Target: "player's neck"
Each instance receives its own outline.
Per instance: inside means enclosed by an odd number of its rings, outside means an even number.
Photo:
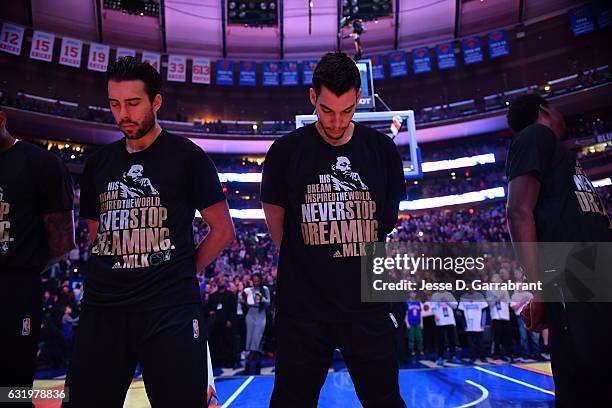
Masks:
[[[354,132],[355,126],[353,122],[350,123],[348,127],[344,133],[341,138],[335,139],[329,137],[324,129],[319,122],[316,122],[316,126],[317,132],[324,141],[333,146],[340,146],[345,144],[349,142],[352,137]]]
[[[7,131],[5,131],[4,134],[0,134],[0,152],[4,152],[8,150],[16,143],[17,139],[16,139]]]
[[[153,144],[162,131],[161,126],[156,122],[154,127],[141,138],[137,139],[126,139],[126,150],[130,153],[134,153],[139,152],[145,150]]]

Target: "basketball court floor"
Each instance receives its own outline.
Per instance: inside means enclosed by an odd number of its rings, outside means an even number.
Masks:
[[[412,408],[463,407],[554,407],[554,385],[549,363],[509,364],[492,364],[436,368],[410,369],[400,370],[400,385],[401,393],[408,406]],[[222,407],[243,408],[267,408],[272,390],[274,378],[271,374],[258,376],[236,376],[217,379],[216,384],[217,391]],[[329,373],[320,395],[319,408],[357,408],[361,406],[356,396],[352,382],[346,371],[337,371]],[[142,380],[135,379],[129,390],[124,408],[150,408]],[[34,383],[36,388],[63,388],[63,379],[38,380]],[[59,402],[35,402],[36,408],[59,408]]]

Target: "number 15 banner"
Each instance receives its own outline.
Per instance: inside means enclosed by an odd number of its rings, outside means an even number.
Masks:
[[[30,58],[43,61],[50,62],[52,61],[53,49],[54,45],[55,35],[53,34],[40,31],[34,31],[31,47],[30,54]]]
[[[81,64],[82,46],[83,44],[81,40],[64,37],[62,41],[59,63],[62,65],[65,65],[74,67],[79,68]]]

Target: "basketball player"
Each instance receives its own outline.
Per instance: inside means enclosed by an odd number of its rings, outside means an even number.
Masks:
[[[316,407],[320,390],[326,378],[334,349],[340,349],[355,386],[358,397],[364,407],[406,407],[399,393],[395,330],[398,326],[387,304],[360,302],[360,255],[364,255],[364,242],[383,241],[397,221],[398,204],[405,196],[405,184],[401,158],[392,140],[387,136],[352,120],[361,92],[360,72],[354,62],[344,53],[329,53],[324,56],[316,67],[309,99],[316,108],[318,121],[295,131],[275,141],[267,153],[262,178],[261,197],[269,230],[279,250],[277,326],[278,340],[275,381],[270,407]]]
[[[508,224],[513,242],[608,242],[612,240],[611,230],[612,226],[600,198],[572,153],[559,142],[565,137],[565,124],[562,115],[540,96],[531,94],[517,98],[510,107],[508,113],[508,123],[516,133],[510,146],[506,166],[509,193],[507,207]],[[612,362],[609,351],[609,342],[612,325],[612,310],[610,303],[564,302],[563,289],[560,285],[555,293],[559,295],[559,301],[546,303],[535,302],[531,304],[530,317],[527,321],[528,329],[540,330],[546,324],[550,330],[551,363],[554,376],[556,407],[593,406],[611,406],[612,394],[609,390],[608,375]],[[529,278],[532,282],[543,278],[537,267],[537,250],[532,247],[516,251]],[[589,194],[588,201],[593,205],[585,206],[578,202],[578,194]]]
[[[72,181],[64,164],[53,154],[29,143],[15,139],[6,129],[7,115],[0,109],[0,337],[2,341],[0,352],[0,387],[32,387],[36,354],[41,323],[42,303],[42,290],[40,273],[74,247],[73,196]]]
[[[154,68],[131,57],[125,57],[111,64],[108,70],[108,99],[113,116],[125,137],[96,151],[86,162],[81,181],[81,216],[87,219],[90,239],[94,244],[84,284],[83,308],[67,379],[71,407],[121,407],[139,362],[148,397],[153,407],[202,407],[206,402],[207,372],[200,299],[196,272],[202,270],[234,237],[234,229],[214,164],[204,152],[189,140],[163,131],[155,117],[162,104],[161,76]],[[210,232],[195,250],[191,222],[197,209],[210,227]]]

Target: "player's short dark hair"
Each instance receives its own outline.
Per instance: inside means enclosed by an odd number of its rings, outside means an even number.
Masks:
[[[354,88],[357,92],[361,87],[361,76],[356,64],[347,54],[340,52],[331,52],[324,55],[315,68],[312,81],[314,89],[318,97],[320,93],[323,85],[337,96],[340,96]]]
[[[507,114],[507,119],[509,127],[515,132],[519,132],[528,126],[536,122],[540,111],[540,106],[549,106],[548,101],[538,94],[532,93],[517,97],[510,105]]]
[[[151,103],[157,94],[161,94],[162,83],[161,74],[147,62],[140,62],[134,57],[130,56],[126,56],[115,61],[110,64],[107,71],[107,81],[121,81],[140,80],[144,82],[146,91]]]

